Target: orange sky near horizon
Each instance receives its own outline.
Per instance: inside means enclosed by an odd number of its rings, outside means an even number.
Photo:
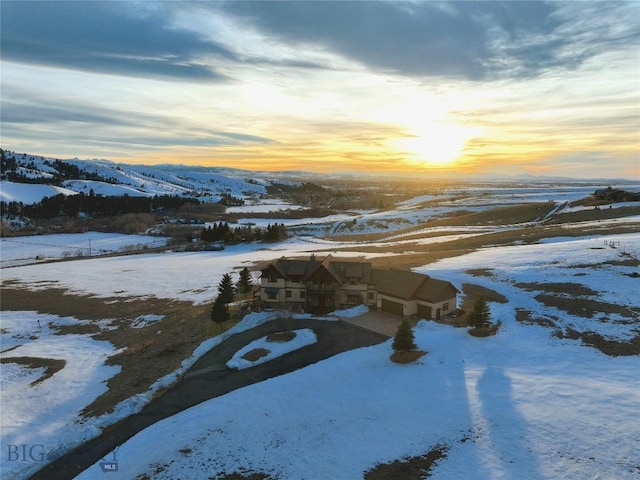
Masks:
[[[90,2],[26,2],[2,1],[1,142],[4,149],[59,158],[100,158],[135,164],[173,163],[270,171],[299,170],[314,172],[359,171],[369,173],[401,172],[419,175],[534,175],[640,179],[640,4],[631,2],[609,3],[475,2],[433,3],[381,2],[258,2],[204,3],[120,2],[116,5]]]

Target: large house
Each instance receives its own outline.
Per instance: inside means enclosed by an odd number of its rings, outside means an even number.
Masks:
[[[341,261],[329,256],[319,259],[313,255],[306,259],[288,259],[283,257],[261,267],[260,300],[266,306],[289,306],[312,312],[324,312],[364,304],[370,307],[404,317],[413,317],[437,320],[456,311],[458,290],[449,282],[435,279],[429,276],[409,271],[372,268],[371,263],[360,261]]]

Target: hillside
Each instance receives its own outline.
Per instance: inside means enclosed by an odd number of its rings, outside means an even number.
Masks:
[[[63,160],[7,151],[2,151],[0,200],[6,202],[37,203],[45,197],[59,194],[70,195],[80,193],[110,196],[119,196],[123,195],[152,197],[158,195],[177,195],[207,202],[220,202],[224,193],[241,199],[254,198],[266,194],[266,186],[273,184],[269,180],[252,178],[252,172],[230,169],[166,165],[146,166],[121,164],[105,160]]]

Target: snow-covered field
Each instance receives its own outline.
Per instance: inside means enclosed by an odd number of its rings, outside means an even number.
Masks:
[[[450,444],[449,456],[434,469],[431,479],[632,479],[637,478],[640,454],[640,434],[637,423],[638,399],[637,358],[610,358],[570,341],[551,340],[545,331],[536,327],[525,327],[509,322],[495,339],[476,339],[462,330],[431,323],[421,323],[416,330],[417,345],[430,353],[417,365],[399,365],[389,362],[390,343],[348,352],[302,370],[239,390],[192,408],[147,428],[116,451],[120,474],[129,479],[153,470],[155,479],[202,478],[238,471],[264,472],[281,479],[358,479],[376,464],[425,453],[438,444]],[[77,478],[93,479],[100,470],[96,464]],[[493,313],[510,314],[508,307]]]
[[[267,472],[280,478],[362,478],[362,473],[379,463],[424,453],[437,444],[450,444],[449,456],[438,465],[431,478],[572,478],[637,479],[640,437],[635,419],[640,413],[640,386],[637,357],[608,357],[575,341],[552,338],[548,329],[515,323],[514,307],[523,307],[544,316],[550,311],[533,299],[535,293],[519,289],[514,283],[573,282],[598,290],[601,301],[637,306],[637,279],[627,276],[634,268],[615,264],[622,252],[640,247],[640,233],[592,238],[555,238],[539,244],[493,248],[442,261],[416,270],[460,284],[469,281],[491,287],[511,299],[509,304],[492,304],[493,317],[504,322],[498,336],[479,340],[464,331],[424,322],[415,330],[419,347],[430,352],[419,365],[401,366],[389,363],[390,343],[350,352],[288,375],[254,385],[210,401],[148,428],[117,451],[120,473],[127,478],[162,468],[155,478],[200,478],[241,468]],[[122,288],[120,273],[164,271],[168,279],[159,281],[147,275],[148,285],[127,294],[157,294],[195,300],[210,300],[215,289],[200,297],[195,288],[216,285],[218,275],[247,262],[308,250],[313,244],[291,239],[276,252],[247,245],[211,253],[146,255],[67,262],[65,270],[54,275],[56,264],[7,269],[6,273],[22,282],[57,281],[72,289],[107,296]],[[90,375],[87,398],[61,387],[56,376],[35,387],[27,387],[33,379],[20,367],[3,365],[3,444],[44,438],[69,442],[72,430],[78,439],[94,434],[98,424],[74,425],[77,412],[105,387],[102,382],[114,372]],[[13,393],[26,389],[36,401],[45,386],[70,403],[69,415],[60,417],[65,427],[44,417],[27,418],[19,427],[20,439],[5,435],[7,418],[18,418],[23,403],[16,402]],[[639,323],[597,322],[552,311],[579,330],[594,329],[606,335],[627,339]],[[15,313],[26,324],[20,324],[4,311],[1,324],[11,339],[22,335],[29,344],[27,328],[34,328],[36,314]],[[59,336],[59,351],[83,350],[79,336]],[[492,266],[492,276],[472,276],[467,270]],[[96,464],[80,478],[101,478],[102,470]],[[44,341],[33,355],[55,358]],[[131,406],[119,409],[119,415],[131,414]],[[80,263],[84,266],[70,272],[68,268]],[[107,348],[99,359],[114,352]],[[201,347],[200,355],[215,343]],[[132,286],[145,282],[128,279]],[[184,291],[170,290],[178,283]]]
[[[537,315],[555,317],[578,331],[592,330],[610,338],[629,340],[638,330],[640,320],[607,313],[587,320],[544,305],[533,298],[540,292],[522,288],[517,284],[573,283],[595,291],[600,302],[638,308],[639,268],[623,264],[627,254],[637,257],[640,250],[640,233],[578,238],[552,238],[538,244],[489,248],[415,269],[460,285],[469,281],[493,289],[509,298],[509,304],[491,304],[493,318],[504,322],[498,336],[480,339],[468,335],[465,330],[424,322],[415,329],[418,346],[430,353],[416,365],[403,366],[389,363],[390,343],[348,352],[290,374],[238,390],[195,407],[142,431],[116,451],[120,479],[156,471],[154,478],[205,478],[242,469],[268,473],[280,479],[358,479],[376,464],[425,453],[438,444],[450,445],[449,455],[436,466],[430,479],[632,479],[640,477],[640,402],[639,357],[610,357],[577,341],[556,339],[549,329],[515,322],[515,308],[527,309]],[[81,423],[78,413],[106,388],[104,382],[118,371],[102,364],[115,350],[112,345],[77,334],[55,335],[55,325],[74,324],[77,320],[24,312],[1,312],[2,356],[31,356],[66,360],[66,366],[46,381],[30,386],[44,371],[8,364],[1,364],[3,474],[22,478],[37,466],[6,461],[7,445],[42,444],[54,454],[98,433],[100,427],[136,411],[151,398],[152,391],[121,404],[112,416]],[[221,276],[232,269],[281,256],[327,251],[350,244],[307,238],[294,238],[277,245],[252,244],[229,247],[223,251],[149,254],[7,268],[2,271],[3,280],[13,280],[31,289],[58,287],[96,296],[153,296],[201,302],[212,301]],[[204,343],[183,365],[181,372],[222,339],[217,337]],[[270,318],[253,314],[236,328],[249,328]],[[20,244],[22,251],[6,258],[33,255],[39,246]],[[96,464],[78,478],[102,478],[102,470]],[[177,371],[151,387],[154,391],[176,379]],[[487,275],[473,275],[469,270],[489,269]],[[2,242],[2,262],[11,244]],[[152,322],[158,318],[139,317],[139,322]],[[42,243],[57,245],[48,235]]]
[[[5,181],[0,181],[0,201],[9,202],[21,202],[28,204],[40,202],[42,198],[55,196],[60,194],[69,195],[74,195],[78,193],[69,189],[52,185],[38,184],[29,184],[17,183]]]
[[[26,445],[30,447],[40,445],[48,457],[65,450],[69,441],[77,442],[95,436],[98,430],[94,428],[79,428],[76,423],[79,412],[107,389],[106,381],[120,371],[120,367],[103,365],[107,358],[117,352],[109,342],[95,340],[86,334],[56,334],[59,327],[79,324],[79,320],[31,312],[6,312],[2,312],[0,333],[2,358],[30,357],[65,361],[64,367],[45,380],[34,384],[44,373],[44,368],[32,368],[14,363],[1,364],[0,388],[2,464],[2,478],[10,478],[11,473],[35,466],[28,459],[12,459],[11,446]]]
[[[167,239],[153,236],[141,235],[126,235],[114,233],[87,232],[78,234],[56,234],[36,236],[8,237],[0,239],[0,263],[4,267],[23,264],[45,259],[98,255],[126,250],[135,250],[147,247],[157,247],[166,245]]]

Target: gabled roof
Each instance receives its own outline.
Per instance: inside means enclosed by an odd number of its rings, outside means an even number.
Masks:
[[[323,266],[338,283],[344,283],[347,279],[356,278],[363,283],[370,283],[371,279],[371,265],[369,262],[347,261],[334,261],[332,256],[328,255],[324,258],[318,258],[313,255],[306,259],[295,258],[289,259],[283,257],[275,261],[264,265],[260,270],[264,272],[270,268],[274,268],[283,278],[290,280],[294,279],[304,281],[309,278]]]
[[[414,294],[425,280],[427,276],[408,271],[392,269],[387,270],[377,269],[372,269],[372,280],[378,292],[384,294],[407,300],[412,299]]]
[[[343,282],[353,278],[362,283],[371,283],[371,272],[372,270],[371,263],[367,262],[343,261],[331,261],[330,267],[336,277],[337,277]]]
[[[445,300],[450,299],[452,293],[460,293],[450,282],[435,279],[430,276],[409,271],[392,269],[387,270],[379,269],[371,269],[372,282],[379,293],[406,300],[422,300],[434,303]]]
[[[273,267],[283,278],[289,280],[295,279],[302,282],[305,279],[323,263],[323,260],[317,259],[313,256],[308,259],[288,259],[284,257],[269,263],[259,269],[263,272]]]
[[[458,289],[449,282],[428,277],[426,279],[414,293],[413,298],[419,300],[424,300],[434,304],[452,298],[452,294],[460,293]]]

